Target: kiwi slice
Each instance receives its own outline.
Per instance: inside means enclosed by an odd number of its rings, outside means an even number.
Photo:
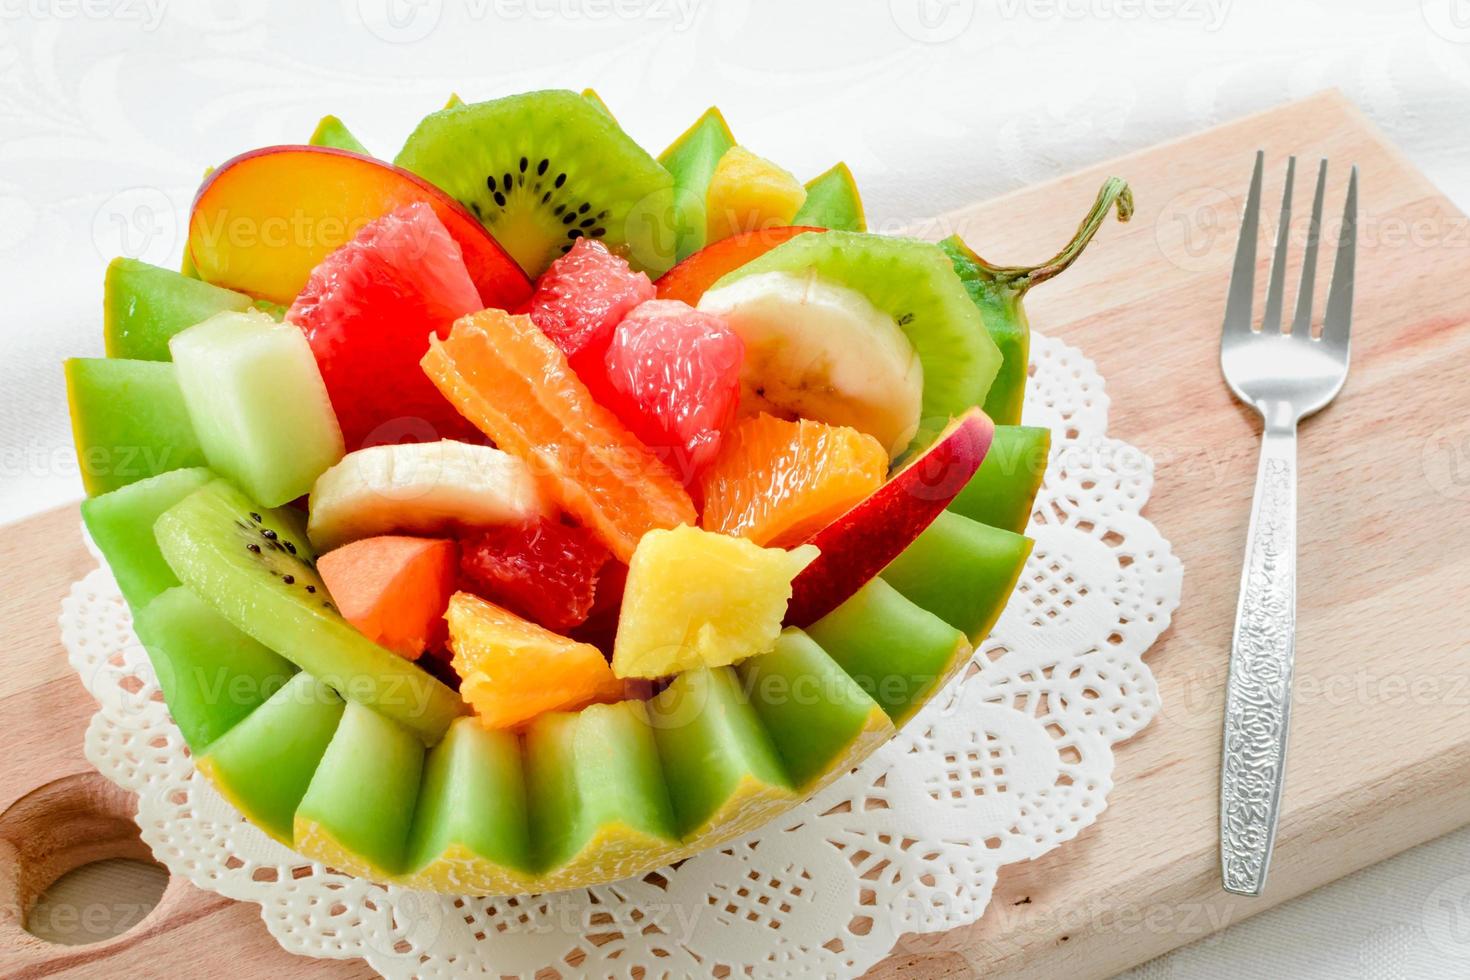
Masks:
[[[674,259],[672,176],[626,135],[606,112],[578,92],[549,90],[447,108],[426,117],[408,138],[394,163],[434,183],[467,207],[531,277],[538,276],[581,236],[601,240],[637,268],[655,276],[667,269]]]
[[[347,698],[373,708],[413,730],[425,743],[435,743],[462,707],[456,693],[407,660],[368,640],[339,614],[314,566],[314,555],[298,513],[286,509],[272,510],[259,506],[224,480],[215,480],[164,512],[153,526],[159,549],[175,576],[237,628],[312,674]]]
[[[798,235],[716,281],[713,290],[754,274],[776,271],[815,275],[863,293],[877,308],[891,315],[912,344],[924,368],[920,429],[907,450],[911,453],[928,446],[952,418],[983,402],[1003,358],[945,253],[936,245],[918,240],[836,230]]]

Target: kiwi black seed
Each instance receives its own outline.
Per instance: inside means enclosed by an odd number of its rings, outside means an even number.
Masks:
[[[575,91],[542,91],[447,109],[424,118],[394,162],[434,183],[465,205],[530,275],[536,276],[582,237],[598,239],[627,258],[633,266],[656,276],[673,263],[672,177],[625,134],[609,116]]]

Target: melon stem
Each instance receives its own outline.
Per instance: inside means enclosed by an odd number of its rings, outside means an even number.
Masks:
[[[1088,246],[1112,210],[1116,208],[1118,220],[1125,223],[1131,219],[1134,209],[1133,195],[1127,181],[1118,177],[1109,177],[1104,181],[1091,207],[1080,223],[1072,239],[1052,258],[1038,265],[1026,266],[996,266],[971,253],[970,257],[997,286],[1003,286],[1017,293],[1023,293],[1031,287],[1054,277],[1069,268]]]

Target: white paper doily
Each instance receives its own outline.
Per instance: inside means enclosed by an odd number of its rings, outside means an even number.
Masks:
[[[717,971],[752,977],[855,976],[885,956],[902,933],[940,933],[981,917],[1001,866],[1042,856],[1098,820],[1112,786],[1113,746],[1145,728],[1160,707],[1155,682],[1142,656],[1167,625],[1180,597],[1182,566],[1156,528],[1139,514],[1152,488],[1152,463],[1145,454],[1106,435],[1108,398],[1094,365],[1072,346],[1034,334],[1025,421],[1054,430],[1052,457],[1028,532],[1036,543],[1015,595],[967,670],[862,766],[760,831],[644,878],[546,896],[500,899],[446,897],[371,884],[333,871],[288,850],[252,827],[197,775],[105,564],[72,586],[59,621],[71,663],[100,705],[86,733],[87,757],[113,782],[138,794],[141,835],[168,870],[212,892],[258,904],[270,932],[291,952],[317,957],[362,958],[386,977],[530,975],[548,967],[566,976],[627,975],[638,967],[649,978],[709,975]]]

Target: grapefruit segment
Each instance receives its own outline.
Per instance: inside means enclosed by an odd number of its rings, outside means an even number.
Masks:
[[[464,265],[461,249],[427,203],[407,205],[369,223],[348,243],[330,254],[315,268],[287,314],[287,319],[301,328],[311,346],[349,451],[386,442],[478,439],[478,433],[450,406],[417,368],[432,332],[444,336],[457,318],[483,307],[478,292]]]
[[[607,549],[587,530],[544,518],[528,523],[490,528],[462,541],[461,569],[470,590],[552,631],[563,634],[585,622],[593,608],[603,567],[612,559]]]
[[[630,310],[654,296],[654,288],[646,273],[633,271],[625,259],[611,253],[603,243],[589,238],[578,238],[568,253],[555,260],[538,282],[527,312],[531,319],[566,354],[573,369],[590,385],[602,374],[601,362],[617,324]]]
[[[740,398],[744,343],[720,317],[694,310],[683,302],[655,299],[637,306],[618,324],[605,357],[607,384],[604,400],[635,435],[689,485],[717,454],[724,430],[733,422]]]
[[[544,478],[546,486],[565,511],[595,532],[619,559],[627,562],[645,531],[696,522],[694,507],[685,487],[606,408],[598,404],[571,368],[564,353],[528,318],[490,308],[457,321],[447,340],[432,339],[421,366],[458,410],[503,449],[525,459]]]

